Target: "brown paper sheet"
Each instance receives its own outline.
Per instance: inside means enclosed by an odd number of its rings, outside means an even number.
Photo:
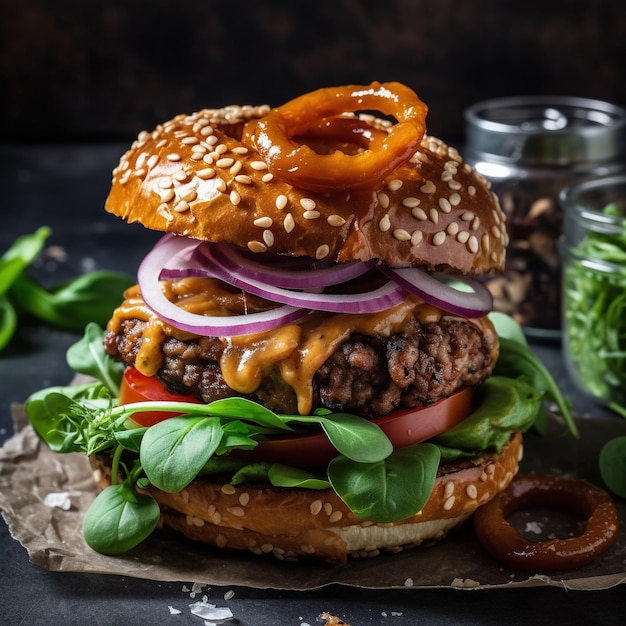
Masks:
[[[618,542],[593,563],[575,570],[551,573],[514,571],[502,566],[485,554],[474,535],[470,522],[439,544],[368,559],[357,559],[342,567],[310,561],[283,562],[270,557],[224,552],[186,540],[167,530],[157,530],[144,544],[123,556],[109,557],[94,552],[84,542],[81,529],[84,512],[97,493],[86,457],[78,454],[57,455],[39,441],[31,426],[23,426],[0,450],[0,508],[14,538],[25,547],[32,562],[50,570],[111,574],[160,581],[190,581],[213,585],[229,585],[288,590],[311,590],[334,584],[376,589],[407,588],[509,588],[523,586],[555,586],[581,590],[604,589],[626,582],[626,501],[616,501],[622,525]],[[562,427],[553,418],[550,436],[544,439],[532,434],[526,434],[523,471],[539,471],[583,477],[600,484],[597,468],[598,453],[604,441],[626,432],[626,424],[622,420],[578,418],[581,439],[562,435]],[[539,522],[548,534],[558,522],[549,516]],[[43,501],[60,493],[60,504],[69,506],[68,510]],[[23,424],[24,418],[18,408],[14,417]],[[537,525],[537,518],[530,517],[531,523]]]

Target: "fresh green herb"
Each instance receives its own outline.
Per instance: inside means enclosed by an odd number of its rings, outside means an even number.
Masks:
[[[93,321],[103,325],[108,320],[111,310],[119,304],[123,291],[132,284],[132,279],[120,273],[105,271],[89,272],[63,284],[50,289],[44,287],[25,272],[42,251],[51,231],[46,227],[42,227],[33,233],[19,237],[0,258],[0,350],[6,347],[14,336],[18,326],[18,313],[32,316],[46,323],[68,330],[76,332],[82,331],[88,322]]]
[[[595,397],[620,404],[626,401],[626,227],[621,233],[589,231],[576,247],[567,249],[568,261],[565,265],[564,276],[565,345],[572,368],[583,387]],[[604,208],[603,213],[608,216],[625,218],[625,214],[618,204],[612,203]]]
[[[106,452],[112,459],[112,485],[98,496],[85,517],[84,534],[91,548],[107,554],[121,553],[137,545],[150,534],[158,519],[158,504],[149,496],[138,492],[136,487],[155,486],[166,491],[179,491],[199,475],[218,475],[234,484],[266,481],[276,487],[333,488],[357,516],[385,523],[409,517],[422,508],[432,489],[441,455],[460,457],[498,448],[513,430],[524,430],[532,424],[542,400],[560,395],[549,373],[540,367],[529,353],[521,332],[514,322],[501,322],[503,339],[497,377],[484,387],[484,401],[491,409],[480,409],[466,420],[468,426],[442,442],[418,444],[396,451],[379,427],[360,417],[321,410],[312,415],[279,415],[247,399],[229,398],[206,404],[170,402],[147,402],[118,406],[118,393],[124,369],[105,354],[103,346],[104,331],[94,323],[87,326],[84,337],[68,350],[68,362],[78,371],[93,377],[95,381],[79,386],[57,387],[35,393],[26,401],[26,412],[37,433],[57,452]],[[322,430],[338,452],[324,474],[271,463],[250,463],[229,454],[236,449],[251,449],[268,436],[300,432],[305,428]],[[132,427],[132,415],[142,411],[172,411],[182,414],[146,428]],[[566,414],[566,403],[557,398]]]

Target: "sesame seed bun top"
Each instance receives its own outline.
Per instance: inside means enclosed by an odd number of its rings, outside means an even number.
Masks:
[[[414,156],[384,179],[373,181],[370,187],[333,193],[310,192],[293,186],[273,175],[258,153],[241,139],[243,123],[267,114],[269,107],[232,107],[216,110],[205,110],[189,115],[181,114],[150,132],[142,132],[114,169],[112,187],[106,203],[106,210],[131,222],[139,222],[148,228],[215,242],[226,242],[258,252],[268,251],[342,262],[376,260],[392,266],[424,266],[431,269],[451,268],[466,274],[490,273],[503,270],[507,237],[502,211],[486,180],[463,162],[457,151],[432,136],[425,136]],[[385,129],[390,123],[370,117],[363,118],[378,129]]]

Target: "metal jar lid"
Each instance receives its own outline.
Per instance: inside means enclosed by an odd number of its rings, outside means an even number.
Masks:
[[[626,153],[626,109],[603,101],[583,98],[552,96],[520,96],[482,101],[465,110],[466,149],[479,158],[531,164],[556,166],[577,163],[604,162],[618,159]]]

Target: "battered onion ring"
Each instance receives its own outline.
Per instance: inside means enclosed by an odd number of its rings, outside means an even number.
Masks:
[[[477,510],[474,517],[475,531],[483,547],[497,560],[513,568],[528,570],[559,570],[572,569],[589,563],[610,547],[617,539],[619,528],[618,514],[613,502],[606,492],[583,480],[546,475],[518,475],[507,488],[488,503]],[[583,534],[569,539],[558,539],[534,542],[524,539],[505,517],[518,510],[541,505],[559,507],[584,516],[587,520]]]
[[[296,98],[272,110],[247,130],[257,150],[273,174],[296,187],[311,191],[328,192],[358,188],[369,185],[382,179],[413,156],[426,130],[425,122],[427,107],[411,89],[397,82],[381,83],[375,82],[368,86],[351,86],[321,89]],[[292,141],[295,136],[302,136],[325,120],[359,110],[375,110],[394,117],[398,123],[392,126],[384,139],[361,152],[351,155],[338,150],[331,154],[318,154],[310,146]]]

